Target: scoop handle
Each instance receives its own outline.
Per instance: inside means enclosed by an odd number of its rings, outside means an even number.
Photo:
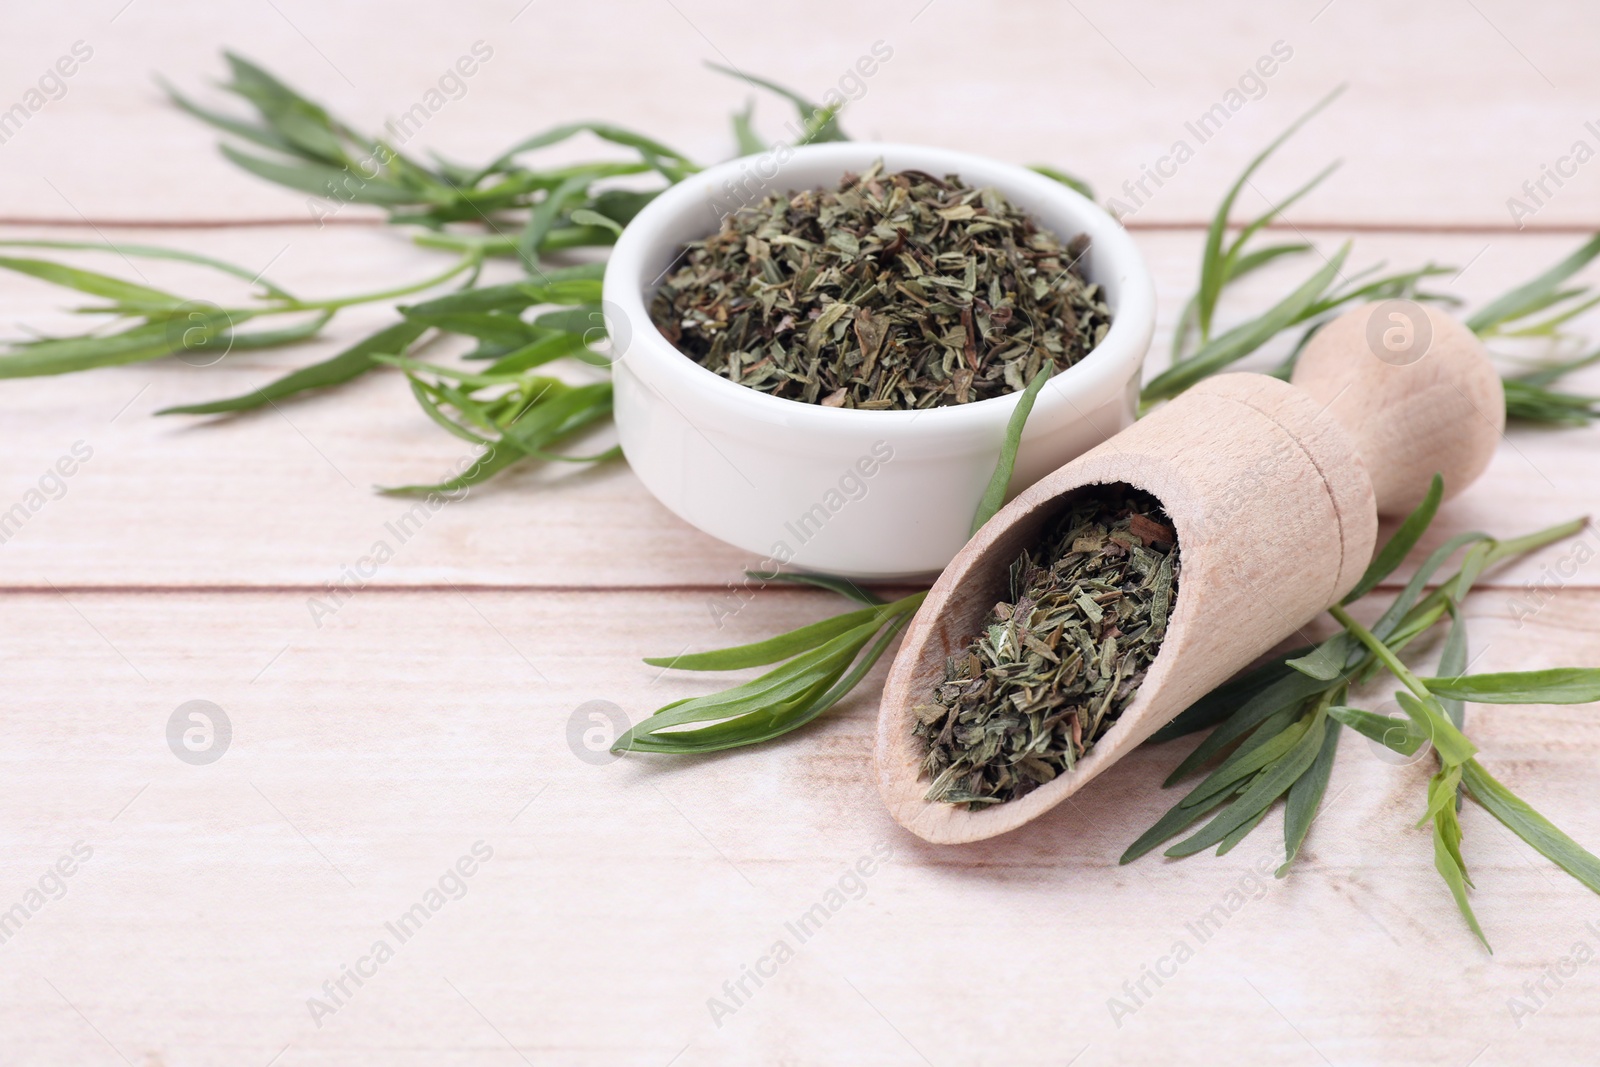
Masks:
[[[1379,515],[1392,516],[1409,512],[1423,499],[1435,472],[1443,476],[1446,499],[1467,488],[1487,467],[1504,430],[1505,410],[1502,382],[1480,340],[1461,323],[1434,307],[1407,300],[1392,300],[1360,306],[1334,319],[1315,334],[1298,359],[1290,382],[1318,401],[1351,434],[1372,482]]]

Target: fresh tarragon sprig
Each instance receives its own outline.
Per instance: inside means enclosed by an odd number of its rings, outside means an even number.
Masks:
[[[1592,287],[1567,285],[1570,279],[1600,255],[1600,234],[1596,235],[1551,268],[1495,299],[1468,318],[1465,324],[1486,340],[1497,338],[1536,338],[1558,341],[1570,339],[1564,328],[1570,321],[1599,304],[1600,296]],[[1503,380],[1508,417],[1530,422],[1565,425],[1585,425],[1600,417],[1600,397],[1570,393],[1550,388],[1558,380],[1575,371],[1600,361],[1600,350],[1571,359],[1551,361],[1519,373],[1508,374]]]
[[[1153,744],[1214,726],[1163,784],[1170,787],[1221,757],[1212,771],[1123,853],[1122,863],[1132,862],[1208,817],[1205,826],[1166,850],[1168,857],[1185,857],[1215,846],[1220,856],[1245,838],[1280,799],[1284,799],[1285,860],[1277,875],[1284,876],[1299,853],[1325,794],[1342,727],[1349,727],[1407,756],[1425,741],[1431,742],[1441,767],[1430,782],[1423,821],[1432,827],[1436,865],[1475,934],[1484,937],[1467,901],[1467,879],[1455,799],[1459,786],[1532,846],[1600,893],[1600,861],[1562,834],[1498,782],[1473,758],[1477,750],[1462,733],[1463,703],[1581,703],[1600,700],[1600,670],[1580,668],[1470,675],[1462,603],[1475,581],[1488,567],[1580,532],[1583,518],[1503,542],[1473,531],[1455,536],[1430,554],[1388,608],[1369,629],[1355,620],[1345,607],[1371,591],[1399,565],[1430,524],[1442,497],[1442,481],[1436,477],[1427,498],[1400,526],[1344,601],[1329,611],[1344,629],[1315,647],[1280,656],[1205,696],[1150,739]],[[1386,668],[1407,687],[1395,696],[1406,716],[1394,718],[1347,706],[1348,691]],[[1398,657],[1409,644],[1447,618],[1450,622],[1436,678],[1417,678]],[[1424,597],[1425,586],[1448,560],[1465,549],[1459,569]]]
[[[421,246],[457,253],[452,267],[415,284],[334,300],[303,300],[255,272],[211,257],[145,245],[51,241],[0,242],[0,247],[115,254],[130,264],[139,257],[182,261],[252,283],[251,298],[225,307],[106,274],[29,256],[0,255],[0,267],[97,297],[105,302],[75,309],[107,320],[73,336],[25,338],[0,348],[0,378],[58,374],[174,356],[207,364],[234,350],[276,348],[311,339],[341,310],[361,303],[391,302],[457,281],[462,291],[398,309],[398,318],[333,354],[240,395],[165,408],[162,415],[227,415],[342,385],[385,366],[401,366],[424,413],[452,433],[483,447],[469,470],[438,485],[405,486],[389,491],[426,492],[475,484],[522,460],[600,462],[618,457],[616,448],[581,457],[551,451],[565,438],[610,419],[612,397],[609,383],[572,383],[531,370],[565,357],[603,367],[611,361],[600,303],[602,263],[557,269],[546,260],[553,254],[611,245],[631,218],[662,189],[701,169],[680,152],[634,131],[603,123],[569,123],[523,139],[481,168],[413,159],[380,137],[364,134],[257,65],[229,52],[230,79],[221,86],[249,106],[245,117],[212,110],[167,86],[175,105],[228,135],[222,153],[238,166],[275,184],[336,202],[380,206],[392,222],[422,228],[412,239]],[[536,168],[528,157],[584,133],[630,151],[638,158]],[[732,73],[757,87],[776,92],[799,108],[809,140],[844,139],[836,113],[770,82]],[[480,372],[443,368],[413,358],[419,349],[448,334],[473,340],[467,359],[494,361]],[[490,256],[518,257],[530,276],[520,284],[476,287],[482,263]],[[734,121],[742,147],[757,143],[747,107]],[[284,317],[286,326],[242,331],[248,321]],[[653,178],[650,188],[616,185]]]
[[[232,163],[263,179],[328,201],[378,206],[389,212],[391,222],[441,229],[455,222],[477,223],[501,238],[486,251],[528,257],[564,249],[612,244],[617,227],[624,224],[660,190],[625,189],[600,184],[609,179],[655,175],[669,185],[700,169],[690,158],[653,138],[612,124],[592,122],[567,123],[522,139],[481,167],[469,167],[436,157],[431,164],[409,156],[384,137],[361,133],[259,66],[228,51],[229,80],[220,87],[246,103],[253,114],[240,118],[200,105],[171,86],[164,86],[175,105],[230,137],[220,150]],[[586,133],[630,151],[637,159],[588,162],[540,169],[526,164],[525,156]]]
[[[1287,380],[1298,356],[1318,330],[1342,310],[1359,303],[1397,298],[1457,307],[1459,298],[1423,287],[1428,279],[1458,273],[1455,268],[1429,263],[1420,268],[1384,274],[1382,262],[1346,277],[1343,270],[1352,245],[1346,242],[1307,279],[1259,315],[1217,334],[1213,330],[1221,297],[1230,284],[1277,261],[1316,250],[1306,239],[1253,247],[1250,241],[1331,175],[1340,164],[1337,160],[1268,210],[1245,223],[1230,241],[1228,232],[1235,203],[1258,169],[1296,132],[1342,93],[1342,85],[1299,117],[1250,162],[1228,190],[1210,221],[1202,252],[1198,285],[1174,327],[1170,365],[1145,385],[1141,396],[1143,408],[1173,397],[1204,378],[1227,369],[1290,329],[1301,328],[1287,356],[1269,373]],[[1551,268],[1484,305],[1465,320],[1484,340],[1500,338],[1567,340],[1566,325],[1600,303],[1600,293],[1590,287],[1568,285],[1569,280],[1600,254],[1600,233]],[[1600,398],[1551,389],[1560,378],[1600,360],[1599,350],[1591,355],[1545,363],[1504,377],[1507,418],[1544,424],[1583,425],[1600,417]]]
[[[140,258],[182,261],[250,282],[258,289],[248,302],[227,307],[95,271],[28,256],[0,255],[0,267],[97,298],[100,302],[72,309],[78,314],[106,317],[101,327],[68,337],[39,337],[13,342],[0,355],[0,379],[53,375],[182,355],[203,359],[229,351],[280,346],[309,339],[340,310],[362,304],[387,301],[437,287],[461,275],[475,275],[481,258],[466,254],[445,271],[414,283],[371,293],[316,300],[303,299],[245,268],[206,256],[139,244],[88,244],[80,241],[0,241],[0,248],[112,252],[128,262]],[[291,324],[271,329],[243,331],[238,328],[249,321],[292,316]]]
[[[1352,245],[1347,242],[1312,275],[1262,314],[1216,335],[1213,329],[1221,295],[1230,284],[1278,260],[1316,250],[1307,240],[1288,241],[1251,249],[1250,241],[1337,170],[1341,162],[1334,161],[1293,192],[1245,224],[1230,241],[1227,234],[1236,201],[1255,173],[1290,137],[1337,98],[1345,88],[1341,85],[1305,112],[1252,159],[1230,187],[1210,220],[1202,253],[1198,287],[1182,311],[1173,333],[1171,365],[1145,385],[1141,395],[1144,407],[1175,396],[1204,378],[1223,370],[1256,351],[1284,331],[1299,326],[1305,327],[1289,358],[1273,373],[1286,378],[1299,351],[1321,325],[1345,307],[1364,301],[1398,298],[1454,303],[1454,298],[1424,291],[1420,286],[1428,278],[1454,273],[1454,268],[1430,265],[1383,276],[1381,263],[1347,277],[1342,271]]]

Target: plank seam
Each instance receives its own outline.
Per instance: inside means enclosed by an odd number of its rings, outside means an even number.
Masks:
[[[387,221],[380,217],[337,217],[320,220],[286,217],[227,219],[88,219],[77,217],[0,217],[0,226],[24,228],[194,230],[268,228],[387,227]],[[1600,223],[1547,223],[1520,227],[1513,223],[1464,222],[1414,223],[1374,221],[1315,220],[1306,222],[1269,224],[1264,229],[1281,232],[1365,233],[1372,234],[1551,236],[1591,235],[1600,229]],[[1127,230],[1137,232],[1204,232],[1209,228],[1210,220],[1129,220],[1122,223]],[[1229,223],[1229,230],[1241,230],[1243,222]]]
[[[556,584],[466,583],[374,584],[358,587],[356,593],[377,594],[532,593],[536,594],[617,593],[724,594],[743,587],[739,582],[717,584],[693,583],[651,585],[639,584],[602,584],[590,585]],[[233,584],[175,585],[171,584],[43,585],[0,585],[0,595],[24,596],[61,594],[101,596],[234,595],[326,595],[330,585],[294,583],[259,585]],[[811,594],[827,591],[788,583],[757,586],[764,595],[772,593]],[[862,588],[882,593],[908,593],[926,589],[925,585],[861,583]],[[1525,584],[1478,582],[1473,585],[1473,594],[1495,591],[1526,592]],[[1562,589],[1583,592],[1600,590],[1600,585],[1568,585]],[[1403,584],[1380,584],[1375,591],[1399,592]]]

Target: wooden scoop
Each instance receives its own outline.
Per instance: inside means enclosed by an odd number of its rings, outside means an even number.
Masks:
[[[1460,492],[1486,468],[1504,427],[1504,401],[1500,379],[1477,337],[1448,315],[1408,301],[1389,301],[1352,310],[1321,329],[1301,355],[1290,384],[1264,375],[1236,373],[1212,377],[1024,491],[983,527],[946,568],[914,618],[891,669],[881,704],[876,752],[879,789],[894,819],[920,837],[936,843],[968,842],[1009,831],[1059,804],[1195,701],[1286,639],[1353,588],[1373,554],[1379,515],[1402,515],[1421,501],[1435,471],[1443,474],[1446,496]],[[930,783],[919,775],[925,743],[913,735],[913,707],[929,701],[950,657],[980,630],[990,609],[1007,595],[1007,568],[1083,488],[1116,482],[1144,490],[1160,501],[1175,526],[1182,569],[1177,596],[1163,642],[1136,697],[1075,767],[1017,800],[978,809],[923,799]]]

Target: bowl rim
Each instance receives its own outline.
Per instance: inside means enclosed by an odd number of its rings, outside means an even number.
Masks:
[[[604,271],[603,294],[607,315],[620,314],[627,323],[628,340],[616,361],[655,391],[716,405],[726,415],[820,433],[893,433],[921,437],[968,431],[988,432],[1008,422],[1020,392],[963,404],[921,409],[866,410],[828,407],[777,397],[739,384],[703,366],[673,345],[656,327],[645,304],[647,266],[674,253],[681,240],[666,237],[683,229],[686,216],[704,213],[724,181],[746,175],[755,154],[711,166],[667,188],[640,211],[619,236]],[[1085,410],[1077,401],[1122,390],[1145,356],[1153,331],[1155,314],[1153,282],[1131,235],[1107,212],[1075,190],[1027,168],[969,153],[916,144],[852,141],[793,147],[777,173],[802,161],[810,165],[858,171],[882,156],[893,170],[912,168],[938,173],[957,173],[974,186],[993,186],[1011,198],[1021,189],[1026,199],[1046,203],[1075,219],[1078,231],[1089,236],[1100,274],[1117,277],[1117,304],[1108,333],[1082,360],[1048,380],[1037,398],[1029,423],[1034,426]]]

